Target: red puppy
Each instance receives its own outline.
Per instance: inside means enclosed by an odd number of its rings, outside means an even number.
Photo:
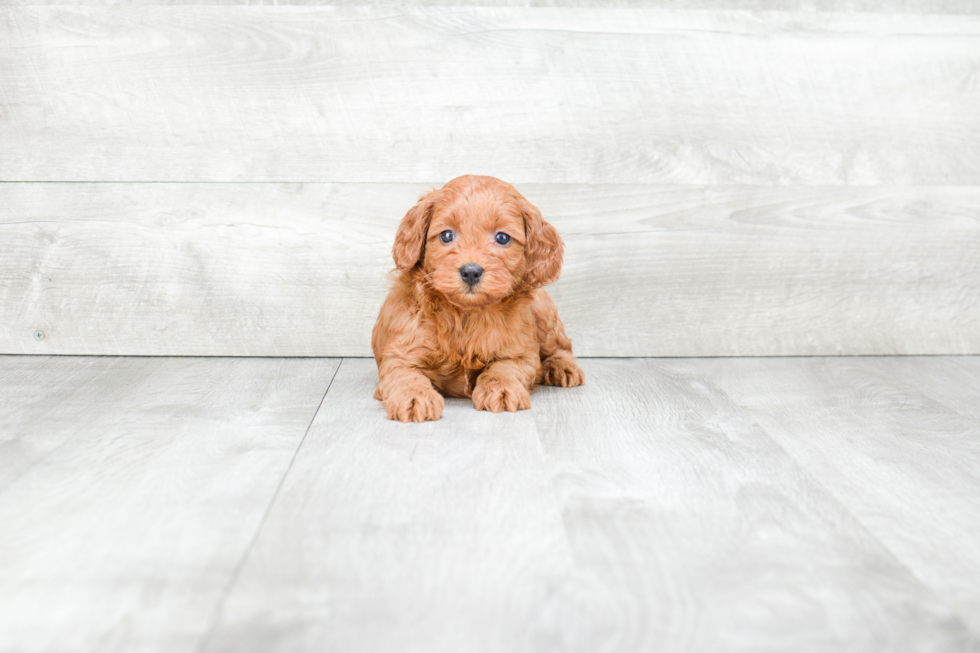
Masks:
[[[399,224],[392,253],[399,272],[373,329],[372,346],[380,376],[375,398],[383,402],[389,418],[404,422],[438,420],[444,407],[443,396],[471,397],[477,410],[513,411],[530,408],[530,392],[537,383],[566,387],[582,385],[585,376],[576,361],[555,306],[542,287],[559,278],[564,248],[556,230],[542,218],[541,213],[509,184],[493,177],[469,175],[457,178],[422,197]]]

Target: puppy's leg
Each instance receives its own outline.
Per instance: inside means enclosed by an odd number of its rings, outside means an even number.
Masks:
[[[430,380],[418,370],[409,366],[404,360],[390,358],[383,361],[379,367],[379,383],[374,397],[382,401],[389,419],[404,422],[423,422],[427,420],[438,420],[444,408],[444,399],[434,388]]]
[[[538,290],[532,304],[540,349],[541,365],[540,382],[546,385],[565,387],[578,386],[584,384],[584,373],[577,363],[572,351],[571,341],[566,334],[554,303],[544,290]]]
[[[472,395],[474,406],[479,410],[488,410],[492,412],[501,412],[505,410],[512,412],[530,408],[530,391],[540,371],[540,362],[534,357],[503,359],[492,362],[478,377]]]
[[[584,373],[578,364],[573,354],[568,350],[560,350],[542,361],[542,384],[563,387],[572,387],[584,385]]]

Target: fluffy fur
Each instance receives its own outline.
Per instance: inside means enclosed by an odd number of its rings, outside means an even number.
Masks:
[[[404,422],[438,420],[444,407],[443,396],[472,398],[476,409],[496,412],[530,409],[530,392],[537,383],[566,387],[581,385],[585,376],[576,361],[554,303],[541,287],[559,278],[564,248],[557,231],[541,217],[541,213],[509,184],[492,177],[466,175],[424,195],[400,222],[392,252],[397,268],[394,285],[383,306],[373,331],[372,346],[380,376],[375,398],[383,402],[388,418]],[[484,269],[482,278],[472,287],[462,280],[460,267],[475,263]],[[506,246],[496,242],[499,232],[512,238]],[[454,239],[446,244],[439,235],[452,230]]]

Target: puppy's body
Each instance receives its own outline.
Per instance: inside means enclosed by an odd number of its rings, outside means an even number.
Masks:
[[[572,362],[571,345],[552,301],[543,289],[525,291],[498,304],[477,309],[459,309],[427,289],[419,274],[402,274],[384,304],[373,333],[372,345],[380,372],[386,355],[399,361],[417,361],[419,370],[441,394],[452,397],[471,397],[480,374],[492,361],[513,360],[527,368],[521,379],[528,392],[537,384],[564,385],[562,373],[568,367],[552,364],[561,359]],[[376,399],[384,400],[380,383]]]
[[[374,397],[383,401],[389,418],[404,421],[438,420],[444,405],[442,396],[471,397],[477,409],[497,412],[530,408],[530,392],[537,383],[569,387],[582,384],[584,376],[575,359],[555,306],[541,286],[554,281],[560,272],[563,247],[555,229],[510,185],[490,177],[462,176],[424,197],[402,220],[392,253],[400,270],[373,331],[372,345],[379,371],[379,384]]]

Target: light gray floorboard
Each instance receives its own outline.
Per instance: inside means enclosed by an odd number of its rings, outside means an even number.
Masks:
[[[517,186],[560,231],[568,247],[562,277],[550,290],[579,355],[628,356],[980,353],[980,257],[980,187],[712,187],[526,184]],[[370,355],[369,334],[387,290],[391,247],[398,221],[430,184],[26,184],[0,184],[0,351],[11,353],[202,355]]]
[[[260,7],[194,6],[0,6],[0,179],[10,181],[275,181],[428,182],[475,171],[520,183],[847,184],[974,185],[980,177],[980,141],[976,52],[980,49],[980,16],[963,14],[711,11],[548,7]]]
[[[931,591],[912,575],[749,416],[710,383],[704,372],[709,361],[651,361],[587,361],[588,396],[580,399],[549,388],[553,401],[537,403],[536,416],[545,453],[558,464],[564,522],[577,564],[558,596],[556,612],[577,625],[566,641],[587,643],[580,650],[602,650],[602,644],[615,643],[607,650],[785,650],[929,650],[974,646],[939,594]],[[779,359],[791,376],[796,361]]]
[[[901,380],[911,384],[925,396],[959,414],[980,419],[980,356],[964,356],[962,357],[922,357],[877,359],[877,364],[887,374],[891,375],[894,380]]]
[[[946,597],[918,579],[753,419],[707,380],[713,361],[586,360],[587,386],[574,390],[536,389],[531,412],[497,416],[476,413],[466,400],[451,401],[439,423],[407,426],[386,421],[370,395],[376,379],[373,360],[345,360],[235,585],[224,600],[206,651],[462,651],[960,651],[980,646]],[[783,359],[786,376],[800,363]]]
[[[387,420],[379,403],[370,397],[378,379],[373,360],[345,359],[247,562],[222,609],[206,651],[524,651],[536,646],[535,633],[526,628],[560,582],[569,565],[568,550],[547,463],[543,457],[531,411],[497,415],[476,411],[469,400],[449,400],[440,422],[407,426]]]
[[[335,360],[0,357],[0,651],[6,653],[96,651],[191,651],[205,633],[218,600],[250,544],[339,362]]]
[[[450,400],[440,422],[408,426],[387,421],[371,394],[376,378],[372,360],[325,360],[0,357],[0,651],[461,651],[974,651],[980,648],[977,529],[980,359],[967,357],[832,359],[583,360],[588,385],[574,390],[538,388],[531,411],[500,415],[475,412],[468,400]],[[334,383],[303,439],[330,378]]]
[[[980,358],[928,359],[867,358],[851,359],[804,359],[790,366],[783,360],[747,359],[716,361],[708,377],[718,384],[845,506],[918,577],[952,602],[976,633],[980,634],[980,404]]]

